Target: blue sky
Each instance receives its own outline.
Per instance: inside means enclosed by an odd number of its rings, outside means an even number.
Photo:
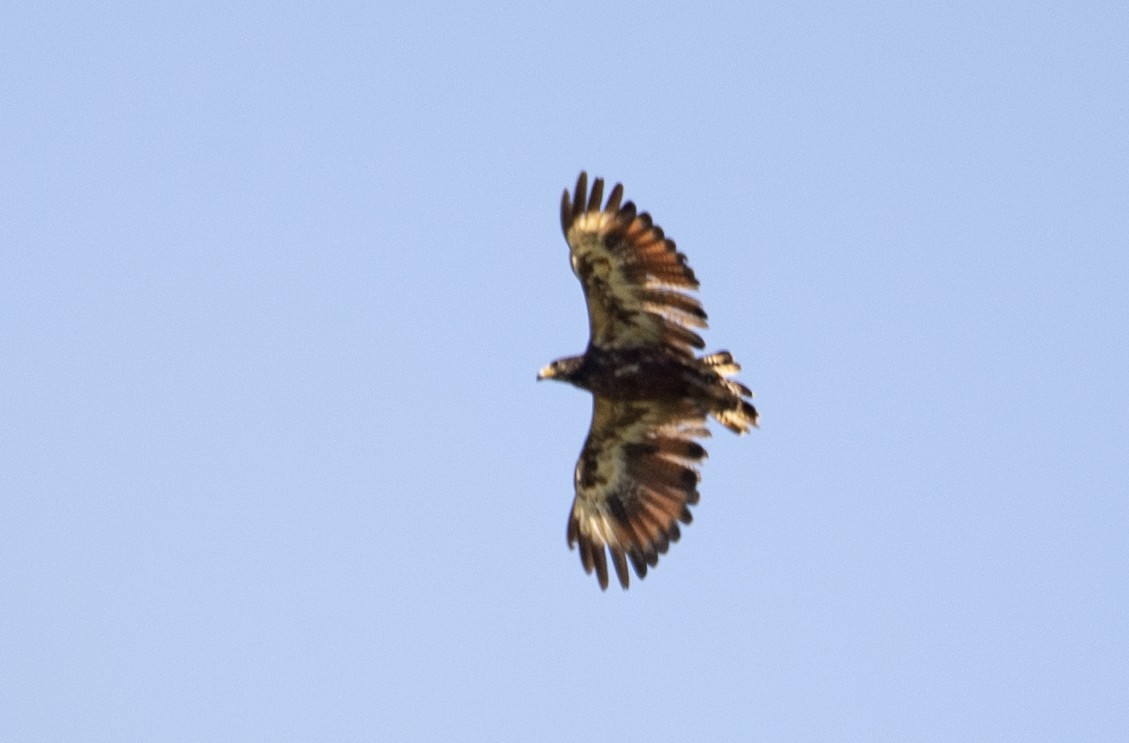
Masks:
[[[1123,3],[575,4],[560,5],[278,4],[8,4],[0,13],[0,629],[0,722],[7,740],[568,740],[591,737],[667,740],[1111,740],[1129,737],[1129,392],[1129,61],[1129,13]],[[742,439],[716,429],[694,523],[645,581],[603,594],[564,545],[573,466],[589,422],[589,397],[567,386],[533,382],[541,364],[584,348],[587,320],[558,226],[558,199],[580,170],[621,182],[690,257],[711,319],[707,346],[733,350],[762,413],[762,429]]]

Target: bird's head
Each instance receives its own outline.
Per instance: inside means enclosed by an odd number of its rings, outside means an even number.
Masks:
[[[584,360],[583,356],[574,356],[555,360],[540,370],[537,376],[538,381],[549,379],[568,382],[572,382],[575,378]]]

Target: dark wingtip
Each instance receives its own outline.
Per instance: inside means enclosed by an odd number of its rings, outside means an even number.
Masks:
[[[643,554],[636,549],[627,552],[637,576],[641,579],[645,578],[648,570],[648,564]]]
[[[577,218],[583,213],[586,206],[587,196],[587,172],[582,170],[577,179],[572,206],[571,216],[574,221]]]
[[[561,222],[562,230],[567,237],[568,230],[572,223],[585,210],[587,198],[587,171],[581,171],[576,182],[574,194],[570,194],[567,188],[563,192],[561,204]]]
[[[616,183],[609,197],[605,210],[609,212],[615,212],[619,210],[623,195],[623,187],[621,183]]]
[[[622,588],[626,590],[629,586],[629,576],[626,556],[624,550],[620,548],[612,548],[612,556],[616,574]]]
[[[601,590],[606,590],[609,584],[609,577],[606,551],[602,545],[594,545],[592,549],[592,555],[594,564]]]
[[[567,232],[571,221],[572,205],[569,191],[567,188],[563,191],[561,203],[561,215],[560,215],[562,231],[567,237]]]
[[[588,202],[586,211],[591,212],[600,210],[603,197],[604,179],[599,177],[594,179]]]

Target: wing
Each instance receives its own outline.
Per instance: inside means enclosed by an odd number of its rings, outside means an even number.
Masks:
[[[591,428],[575,470],[576,494],[566,534],[570,548],[579,545],[581,563],[588,574],[595,569],[602,590],[608,586],[608,553],[623,589],[629,587],[628,559],[641,579],[680,534],[679,522],[688,524],[693,520],[688,506],[698,503],[698,466],[707,453],[693,438],[709,436],[703,413],[689,403],[613,402],[602,396],[595,396]]]
[[[564,191],[561,208],[562,228],[570,248],[572,268],[583,286],[590,322],[590,344],[605,348],[624,348],[661,344],[677,354],[693,356],[693,349],[705,347],[703,340],[693,329],[706,327],[706,314],[698,300],[687,293],[697,289],[699,285],[684,256],[645,212],[637,213],[635,205],[629,201],[621,205],[623,190],[621,183],[615,185],[606,204],[602,207],[603,179],[595,179],[591,193],[587,195],[587,175],[583,171],[579,176],[574,196]]]

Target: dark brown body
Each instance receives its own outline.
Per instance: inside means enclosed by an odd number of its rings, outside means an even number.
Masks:
[[[648,347],[606,350],[590,346],[584,355],[558,359],[543,370],[538,379],[550,378],[567,382],[612,401],[621,402],[636,401],[694,403],[702,414],[715,414],[720,418],[725,411],[738,410],[755,420],[756,410],[742,398],[750,393],[737,382],[724,378],[725,365],[733,363],[731,357],[725,351],[701,358],[691,358],[681,354],[674,354],[660,347]]]

